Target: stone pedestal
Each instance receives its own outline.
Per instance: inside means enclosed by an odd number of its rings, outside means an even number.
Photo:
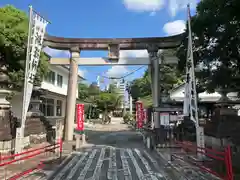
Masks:
[[[77,134],[75,135],[76,139],[76,149],[77,151],[80,147],[80,146],[81,142],[80,144],[81,139],[81,135],[79,134]]]
[[[56,143],[60,143],[62,141],[63,131],[63,120],[62,119],[58,119],[57,121],[56,119],[56,125],[55,132],[56,134],[55,139],[56,137],[55,141]],[[55,150],[58,152],[61,152],[59,151],[60,149],[59,148]]]
[[[57,143],[61,138],[62,140],[63,132],[63,128],[64,130],[63,126],[63,122],[62,119],[58,119],[57,121],[56,119],[56,139]]]
[[[6,100],[6,98],[11,92],[11,91],[3,89],[0,89],[0,108],[3,109],[8,109],[9,111],[10,107],[10,102]]]
[[[85,134],[82,134],[82,145],[85,145],[86,143],[86,138]]]
[[[15,137],[15,129],[13,120],[11,114],[10,107],[11,107],[9,102],[6,99],[6,98],[11,92],[11,91],[0,89],[0,152],[5,153],[11,152],[14,148],[14,142],[12,141]]]

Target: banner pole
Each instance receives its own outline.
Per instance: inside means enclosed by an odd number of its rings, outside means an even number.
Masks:
[[[27,50],[26,54],[25,69],[24,84],[23,93],[22,108],[21,115],[21,119],[20,128],[19,126],[16,130],[15,148],[15,153],[20,153],[22,150],[22,141],[24,136],[25,120],[24,115],[26,107],[25,107],[24,103],[26,99],[26,90],[27,86],[28,72],[29,68],[28,66],[30,58],[30,47],[31,43],[32,29],[33,11],[33,10],[32,6],[29,6],[29,20],[28,35]]]

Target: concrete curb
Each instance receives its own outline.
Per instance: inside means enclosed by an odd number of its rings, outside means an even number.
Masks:
[[[166,159],[157,149],[158,148],[153,148],[153,152],[154,150],[158,156],[162,158],[160,159],[163,159],[166,163],[168,165],[172,168],[178,173],[179,173],[179,174],[181,177],[186,179],[186,180],[190,179],[188,178],[180,171],[175,167],[174,166],[171,162],[171,161]],[[145,134],[140,131],[139,132],[142,136],[143,138],[143,142],[145,146],[146,144],[147,139],[145,135]]]
[[[178,169],[171,163],[171,161],[166,159],[157,149],[158,148],[154,148],[154,151],[164,160],[165,160],[167,165],[168,165],[178,173],[179,173],[181,177],[187,179],[185,180],[189,180],[189,178],[188,178]]]
[[[74,152],[70,153],[69,155],[65,156],[64,160],[59,164],[55,167],[54,168],[54,169],[50,171],[52,172],[49,172],[46,178],[47,180],[51,178],[52,178],[52,177],[56,172],[56,170],[64,165],[73,154],[74,156]]]

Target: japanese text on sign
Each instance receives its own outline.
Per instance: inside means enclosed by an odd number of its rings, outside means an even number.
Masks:
[[[33,22],[31,38],[30,48],[29,52],[30,56],[28,66],[28,82],[33,84],[37,70],[38,65],[39,63],[40,55],[42,47],[43,41],[44,36],[46,27],[46,22],[43,20],[40,19],[42,18],[36,15],[35,16],[33,19]]]
[[[169,113],[160,113],[160,119],[161,125],[165,126],[169,126],[170,124],[169,120],[170,122],[170,118]]]
[[[84,104],[77,104],[76,107],[77,105],[77,109],[76,113],[77,111],[77,117],[76,115],[77,121],[77,130],[82,131],[84,130]]]
[[[142,128],[143,126],[143,115],[144,117],[143,112],[143,105],[141,101],[137,101],[136,104],[136,112],[137,124],[137,128]]]
[[[33,12],[33,10],[31,6],[30,5],[29,18],[29,23],[28,40],[26,57],[25,70],[24,86],[23,95],[22,105],[21,118],[21,127],[17,128],[16,131],[16,138],[15,145],[16,149],[15,149],[17,153],[21,152],[22,148],[21,146],[22,142],[22,137],[24,137],[24,131],[26,119],[32,93],[33,88],[33,84],[37,70],[38,64],[39,64],[40,54],[42,48],[43,40],[46,28],[48,22],[41,17],[37,13]]]

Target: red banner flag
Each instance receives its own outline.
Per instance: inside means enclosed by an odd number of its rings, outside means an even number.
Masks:
[[[77,126],[77,130],[82,131],[84,130],[84,104],[77,104],[76,107],[77,111],[76,112]]]
[[[136,116],[137,124],[137,128],[142,128],[143,126],[143,115],[144,117],[143,110],[143,103],[141,101],[137,101],[136,104]]]

